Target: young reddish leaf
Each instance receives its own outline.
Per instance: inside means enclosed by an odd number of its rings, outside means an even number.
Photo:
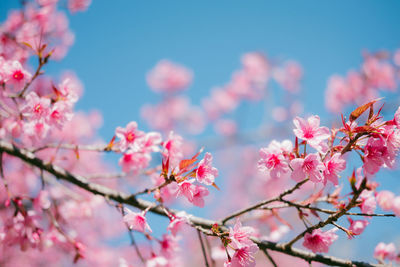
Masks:
[[[382,99],[383,98],[379,98],[371,101],[357,108],[350,114],[350,118],[349,119],[351,122],[356,120],[359,117],[369,108],[376,102]]]
[[[220,190],[220,188],[214,183],[212,183],[212,186],[216,188],[218,190]]]
[[[108,144],[105,149],[105,151],[110,151],[114,145],[114,144],[116,137],[115,135],[114,135],[110,142]]]
[[[365,125],[366,126],[361,126],[354,128],[353,132],[356,133],[370,133],[375,131],[377,130],[373,127]]]
[[[181,170],[185,169],[195,163],[198,160],[195,158],[191,158],[193,159],[187,159],[181,160],[181,162],[179,164],[179,169]]]

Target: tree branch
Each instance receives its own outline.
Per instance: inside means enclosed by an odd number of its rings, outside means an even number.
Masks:
[[[52,174],[59,179],[69,182],[94,194],[99,195],[122,204],[126,204],[142,210],[149,208],[149,211],[163,216],[168,217],[167,212],[160,206],[155,206],[153,202],[143,200],[127,194],[109,188],[98,184],[92,183],[82,176],[78,175],[74,175],[62,168],[52,164],[44,162],[42,159],[38,158],[28,150],[21,149],[6,141],[0,140],[0,151],[19,158],[23,161],[42,170]],[[344,266],[351,267],[355,266],[368,267],[373,267],[384,266],[362,262],[346,260],[330,256],[321,255],[290,247],[285,244],[280,244],[267,241],[262,241],[256,238],[250,238],[254,243],[258,245],[260,249],[267,249],[280,252],[289,255],[303,259],[309,262],[319,262],[335,266]],[[210,235],[214,235],[210,230],[214,224],[218,222],[203,218],[190,215],[189,220],[190,224],[204,229],[203,233]],[[293,188],[286,191],[280,195],[289,194],[308,180],[303,180]],[[222,226],[219,228],[223,231],[229,231],[226,227]],[[179,211],[169,210],[170,213],[176,213]]]

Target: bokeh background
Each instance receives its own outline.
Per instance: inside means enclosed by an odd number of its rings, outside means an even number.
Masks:
[[[202,97],[208,94],[211,87],[226,84],[234,70],[240,68],[240,55],[250,51],[260,51],[273,58],[297,60],[302,66],[305,73],[299,97],[307,114],[319,114],[326,122],[335,115],[325,110],[324,97],[327,81],[332,74],[345,75],[349,69],[358,68],[362,60],[361,51],[394,50],[400,47],[400,1],[370,1],[366,0],[350,1],[243,1],[136,1],[128,0],[110,1],[94,0],[87,12],[70,15],[70,27],[75,34],[76,40],[65,59],[60,62],[51,62],[47,68],[48,73],[57,75],[66,69],[74,70],[85,87],[85,91],[76,108],[87,111],[95,109],[101,111],[105,122],[99,133],[106,141],[111,138],[116,127],[133,120],[139,121],[142,129],[147,129],[140,116],[140,107],[145,103],[157,103],[161,97],[149,90],[145,80],[146,73],[161,59],[165,58],[183,64],[194,71],[194,82],[187,92],[193,103],[199,104]],[[393,242],[400,247],[400,224],[398,218],[390,219],[375,218],[362,236],[350,242],[343,239],[332,247],[332,254],[372,260],[373,250],[378,241]],[[385,187],[400,195],[400,178],[397,171],[390,173],[385,171],[380,174]],[[18,0],[0,0],[0,21],[4,20],[9,10],[20,5]],[[259,111],[259,107],[249,105],[248,113]],[[248,125],[252,124],[252,116],[247,116]]]

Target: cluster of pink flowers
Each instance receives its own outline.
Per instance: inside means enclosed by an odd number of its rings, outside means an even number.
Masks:
[[[240,221],[237,220],[233,228],[230,228],[229,235],[229,239],[230,241],[229,246],[235,251],[232,257],[225,261],[224,266],[227,267],[251,267],[256,266],[256,263],[254,254],[259,250],[257,246],[249,238],[254,234],[255,230],[251,227],[247,226],[243,227]]]
[[[338,235],[334,232],[338,229],[332,229],[325,232],[324,233],[321,229],[317,229],[312,231],[312,233],[306,233],[304,237],[304,239],[303,246],[311,250],[315,253],[320,252],[328,252],[329,248],[332,244],[332,243],[338,239]]]
[[[115,134],[118,139],[119,137],[119,148],[123,154],[123,155],[119,162],[121,166],[123,171],[127,173],[131,172],[135,174],[147,167],[151,159],[151,152],[158,152],[161,150],[160,146],[162,141],[161,134],[154,132],[145,133],[137,129],[137,123],[133,121],[127,124],[126,128],[117,127]]]
[[[396,252],[396,247],[394,243],[384,244],[386,243],[380,242],[376,247],[374,253],[374,257],[380,261],[388,260],[390,261],[394,261],[400,262],[400,257],[398,252]]]
[[[260,148],[260,155],[261,158],[258,163],[258,167],[261,172],[268,173],[271,178],[278,178],[286,175],[290,175],[292,179],[298,182],[308,177],[312,182],[317,183],[321,182],[325,184],[329,181],[337,186],[339,174],[346,168],[346,163],[339,153],[329,154],[323,161],[318,153],[311,153],[298,158],[290,141],[285,141],[280,144],[274,140],[267,148]],[[331,136],[328,127],[320,127],[320,120],[318,116],[312,116],[305,120],[302,118],[298,117],[293,120],[296,127],[294,130],[296,137],[305,141],[304,146],[308,144],[320,152],[327,152],[328,145],[325,141]]]
[[[398,65],[394,64],[388,54],[378,53],[376,54],[365,54],[364,61],[359,70],[348,72],[347,77],[337,76],[339,75],[332,76],[328,82],[325,99],[327,108],[334,112],[340,112],[346,106],[353,103],[360,104],[371,100],[379,96],[379,90],[386,90],[393,91],[396,89],[399,72]]]

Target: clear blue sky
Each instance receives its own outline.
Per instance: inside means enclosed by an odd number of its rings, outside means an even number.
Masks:
[[[232,1],[228,0],[214,1],[134,1],[130,0],[108,1],[94,0],[88,11],[70,17],[70,25],[76,36],[76,41],[65,59],[60,62],[52,62],[48,69],[50,73],[56,74],[65,69],[73,69],[85,85],[85,92],[77,107],[86,110],[97,109],[101,111],[104,117],[104,126],[100,132],[106,141],[112,136],[116,126],[123,125],[132,120],[139,120],[139,108],[145,102],[156,102],[155,95],[148,89],[145,82],[145,74],[160,59],[167,58],[185,65],[192,69],[195,75],[194,82],[189,92],[193,102],[198,104],[200,97],[206,95],[212,86],[221,85],[228,81],[232,72],[240,66],[239,58],[242,54],[249,51],[261,51],[270,56],[285,59],[294,59],[301,63],[305,72],[302,97],[307,112],[325,116],[324,95],[327,80],[333,73],[344,74],[351,68],[358,68],[361,61],[361,51],[365,49],[372,51],[383,49],[393,50],[400,47],[400,1],[393,0],[381,1],[362,0],[354,1],[329,1],[325,0],[301,1]],[[381,225],[371,228],[367,238],[355,242],[363,242],[366,247],[365,253],[371,254],[378,239],[394,240],[393,233]],[[9,9],[18,5],[19,1],[13,0],[0,0],[0,19],[4,20],[6,14]],[[386,221],[392,223],[391,219],[375,219],[381,222]],[[363,259],[362,251],[357,254]]]

